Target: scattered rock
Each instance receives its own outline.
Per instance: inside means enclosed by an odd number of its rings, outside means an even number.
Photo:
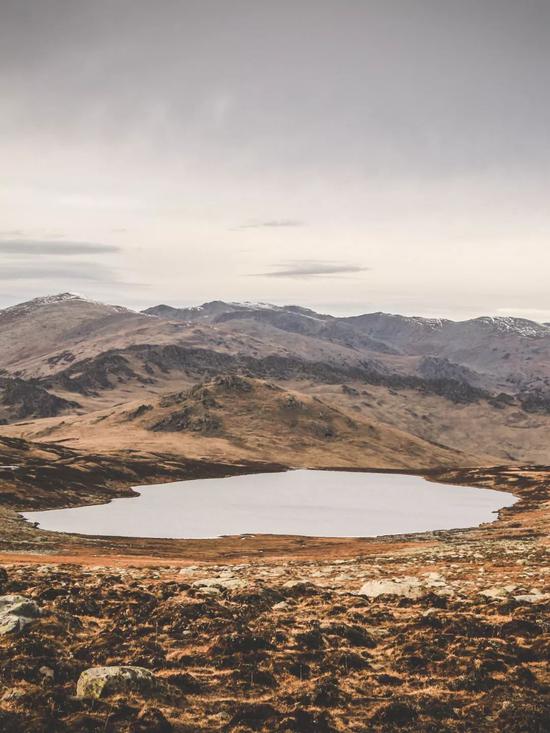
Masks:
[[[171,688],[156,678],[152,672],[144,668],[135,666],[106,666],[104,667],[94,667],[86,670],[80,675],[77,685],[77,697],[98,699],[111,694],[133,692],[138,693],[145,697],[151,697],[168,694],[172,692]]]
[[[514,600],[519,602],[523,602],[536,604],[539,603],[543,603],[550,600],[550,593],[542,593],[539,591],[526,594],[522,594],[513,596]]]
[[[190,565],[182,568],[179,570],[179,574],[182,575],[191,575],[193,574],[200,569],[199,566],[194,565]]]
[[[374,580],[364,583],[357,594],[373,598],[385,595],[390,595],[404,597],[413,599],[417,599],[426,594],[426,589],[420,581],[414,577],[407,576],[402,578],[390,580]]]
[[[21,631],[40,615],[40,609],[36,602],[20,595],[6,595],[0,597],[0,635],[12,633],[17,633]]]
[[[54,680],[55,675],[54,670],[50,667],[46,666],[42,666],[41,668],[40,666],[39,672],[42,677],[44,682],[49,682]]]
[[[201,589],[212,588],[220,588],[228,590],[234,590],[246,587],[246,581],[242,579],[231,577],[218,577],[214,578],[208,578],[197,580],[192,583],[192,587]]]
[[[505,598],[507,594],[503,587],[493,587],[480,591],[479,594],[485,598],[491,600],[499,600]]]

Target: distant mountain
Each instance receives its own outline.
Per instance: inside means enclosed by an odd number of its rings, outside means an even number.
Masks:
[[[226,303],[222,301],[212,301],[198,306],[178,308],[162,304],[147,309],[143,311],[144,314],[175,320],[188,322],[205,321],[213,321],[218,315],[230,312],[242,308],[242,305]]]
[[[121,306],[104,304],[73,293],[62,293],[57,295],[42,297],[0,310],[0,367],[19,376],[41,376],[61,369],[82,359],[102,353],[112,348],[122,348],[137,342],[161,342],[166,339],[171,340],[176,328],[168,322],[164,323]]]
[[[164,318],[168,317],[175,320],[188,321],[195,321],[199,320],[212,322],[225,319],[233,313],[237,317],[253,317],[258,314],[293,314],[319,321],[335,320],[334,316],[317,313],[310,309],[294,305],[279,306],[267,303],[241,302],[232,303],[216,300],[196,306],[179,308],[163,304],[145,309],[143,313]]]
[[[318,358],[323,349],[319,343],[330,344],[330,350],[321,358],[352,363],[365,358],[376,359],[402,373],[425,373],[425,357],[440,359],[430,363],[430,374],[435,378],[438,363],[441,367],[441,378],[449,374],[449,362],[456,365],[455,372],[473,384],[483,384],[488,388],[511,390],[550,387],[550,327],[527,319],[504,317],[483,317],[462,321],[394,315],[380,312],[349,317],[334,317],[298,307],[229,303],[214,301],[197,307],[180,309],[164,306],[147,309],[148,314],[180,321],[200,320],[204,323],[221,326],[230,331],[247,334],[292,349],[305,358]],[[289,334],[308,339],[310,355],[305,341],[289,341]]]
[[[115,441],[120,449],[138,440],[168,443],[176,450],[187,450],[189,433],[203,441],[234,441],[231,455],[237,455],[246,435],[253,431],[250,413],[262,409],[260,395],[268,395],[269,386],[258,388],[252,403],[244,394],[234,405],[236,422],[242,414],[243,429],[218,432],[216,418],[226,424],[227,416],[209,410],[204,415],[190,398],[170,413],[162,407],[165,395],[184,393],[203,381],[223,377],[265,380],[292,393],[302,394],[313,425],[316,396],[344,417],[334,437],[318,436],[330,456],[345,456],[344,442],[351,440],[348,423],[384,425],[407,435],[394,451],[395,465],[406,465],[408,449],[420,439],[424,458],[432,451],[433,461],[471,461],[550,460],[547,437],[550,426],[550,326],[523,319],[483,317],[460,322],[376,313],[350,317],[331,316],[298,306],[214,301],[188,309],[160,305],[141,313],[122,307],[95,302],[71,293],[61,293],[0,310],[0,424],[14,436],[39,437],[51,430],[42,421],[53,421],[50,435],[85,442],[91,425],[98,424],[94,440],[108,427],[110,436],[125,414],[146,405],[153,405],[152,412],[136,423],[146,427],[146,435],[132,437],[125,427]],[[289,428],[274,410],[261,423],[263,440],[271,428],[274,442],[279,431]],[[293,444],[302,457],[308,440],[289,435],[285,451]],[[373,455],[366,432],[361,438],[370,462]],[[391,465],[389,453],[379,465]],[[113,418],[108,420],[101,412],[106,409]]]
[[[513,393],[528,390],[550,390],[550,326],[524,319],[484,317],[457,322],[446,319],[432,319],[377,313],[348,317],[335,317],[297,306],[278,306],[262,303],[227,303],[219,300],[188,308],[159,305],[140,313],[119,306],[102,304],[70,292],[32,300],[0,311],[0,366],[16,377],[42,377],[56,373],[85,360],[138,345],[176,345],[259,358],[275,355],[328,364],[334,367],[366,367],[371,370],[432,379],[453,379],[489,390]]]

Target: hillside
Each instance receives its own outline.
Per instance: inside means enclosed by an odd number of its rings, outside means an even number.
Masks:
[[[69,293],[36,299],[0,312],[0,422],[4,435],[71,441],[80,446],[122,449],[138,444],[222,460],[235,460],[260,455],[263,461],[286,461],[294,465],[369,465],[382,467],[492,464],[525,461],[542,463],[549,461],[550,393],[547,376],[548,326],[515,319],[478,319],[462,322],[373,314],[349,318],[337,318],[294,306],[212,303],[184,310],[160,306],[142,314],[117,306],[103,305]],[[197,404],[193,387],[207,382],[211,392],[218,378],[245,379],[256,388],[222,397],[219,407],[206,409]],[[296,412],[281,410],[277,389],[301,406]],[[169,416],[167,402],[175,395],[186,395]],[[142,406],[148,409],[130,421],[125,417]],[[153,429],[155,419],[165,427]]]
[[[185,343],[191,345],[207,345],[228,350],[237,350],[236,339],[230,334],[221,338],[213,331],[207,335],[183,323],[175,323],[138,313],[123,307],[99,303],[71,293],[63,293],[53,296],[41,297],[0,311],[0,370],[12,376],[31,378],[43,377],[60,372],[77,363],[117,349],[124,349],[136,344],[164,344]]]
[[[227,329],[267,337],[273,342],[292,344],[295,350],[303,349],[304,339],[311,343],[311,354],[323,342],[329,358],[337,354],[341,363],[355,363],[364,358],[375,359],[403,373],[419,373],[425,357],[440,359],[442,369],[450,364],[468,371],[470,380],[489,387],[499,387],[507,391],[536,387],[545,388],[550,386],[550,326],[525,319],[506,317],[483,317],[457,322],[446,319],[433,319],[378,313],[338,318],[295,306],[276,306],[215,302],[192,308],[179,309],[166,306],[149,308],[146,313],[174,321],[223,325]]]
[[[16,434],[35,440],[60,442],[80,448],[111,451],[128,449],[138,444],[145,451],[165,450],[175,454],[220,461],[255,460],[304,466],[367,465],[382,467],[449,465],[490,463],[488,455],[465,456],[457,451],[388,426],[381,422],[355,417],[318,397],[283,388],[267,381],[250,378],[219,376],[181,392],[171,393],[141,402],[124,403],[82,416],[57,418],[5,429],[6,434]]]

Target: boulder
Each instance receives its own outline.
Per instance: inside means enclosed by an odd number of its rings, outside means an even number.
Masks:
[[[35,620],[40,614],[40,609],[36,602],[20,595],[6,595],[0,597],[0,635],[12,633],[18,633]]]
[[[514,585],[508,585],[504,586],[496,586],[486,589],[480,591],[478,594],[489,600],[503,600],[507,596],[511,594],[518,587]]]
[[[543,593],[537,590],[530,593],[522,594],[514,596],[514,600],[520,602],[537,604],[538,603],[544,603],[550,599],[550,593]]]
[[[77,697],[98,699],[112,694],[131,693],[138,693],[144,697],[169,696],[175,692],[171,687],[155,677],[153,673],[147,669],[135,666],[106,666],[89,668],[80,675],[77,685]]]
[[[389,595],[417,599],[425,595],[427,591],[418,578],[408,576],[401,578],[384,580],[380,579],[369,581],[363,584],[358,593],[367,597],[374,598],[384,595]]]
[[[396,578],[371,580],[367,582],[359,589],[358,594],[373,598],[384,595],[403,597],[411,599],[418,599],[430,593],[442,596],[449,596],[453,594],[453,590],[448,586],[444,578],[438,573],[427,573],[421,578],[410,576],[405,576]]]

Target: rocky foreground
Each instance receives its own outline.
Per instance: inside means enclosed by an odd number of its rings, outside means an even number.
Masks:
[[[0,519],[0,727],[1,733],[246,733],[366,733],[370,731],[547,733],[550,729],[550,472],[544,467],[500,467],[438,472],[437,480],[513,491],[518,503],[500,512],[498,521],[474,529],[362,540],[256,536],[203,540],[134,540],[122,538],[88,538],[41,531],[19,518],[16,511],[30,506],[99,501],[127,493],[138,476],[213,475],[222,468],[196,462],[180,464],[158,456],[154,467],[148,457],[120,464],[112,458],[80,457],[67,449],[51,457],[52,447],[5,443],[6,459],[19,468],[5,468]],[[235,472],[260,468],[239,466]]]
[[[150,568],[94,567],[34,563],[5,565],[0,602],[0,729],[5,732],[95,732],[290,731],[318,733],[337,731],[505,731],[509,733],[539,733],[550,730],[550,607],[548,549],[535,539],[456,540],[337,560],[309,560]]]

